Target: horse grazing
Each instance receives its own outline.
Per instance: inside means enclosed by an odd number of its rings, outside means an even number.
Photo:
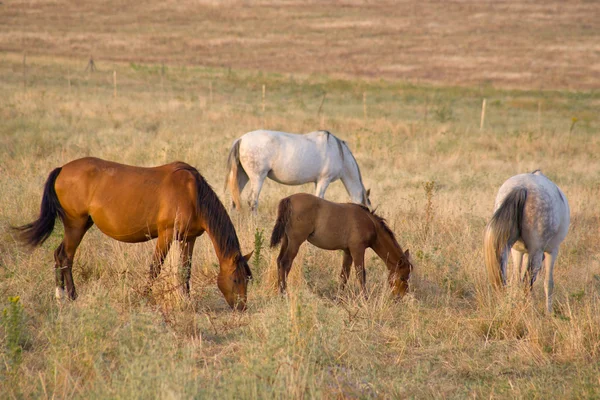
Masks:
[[[317,131],[301,135],[274,131],[258,130],[247,133],[233,143],[228,159],[228,173],[225,184],[225,188],[229,187],[234,208],[241,209],[240,195],[249,180],[251,189],[249,204],[253,212],[257,210],[259,195],[266,177],[285,185],[297,185],[314,182],[317,197],[323,198],[328,185],[332,182],[341,179],[350,197],[352,202],[372,208],[369,198],[370,190],[365,190],[362,180],[360,169],[352,153],[346,143],[327,131]]]
[[[567,234],[570,222],[570,211],[567,199],[558,187],[538,170],[531,173],[516,175],[507,180],[500,188],[496,198],[494,215],[485,228],[484,243],[485,261],[490,281],[495,287],[499,288],[506,283],[506,271],[508,259],[508,250],[511,250],[514,265],[513,280],[527,281],[530,291],[543,262],[546,268],[544,285],[546,297],[546,308],[548,313],[552,313],[553,271],[559,246]]]
[[[343,250],[344,254],[341,275],[341,290],[345,287],[353,261],[363,293],[366,293],[366,277],[364,259],[365,250],[370,247],[385,262],[389,272],[388,280],[394,295],[401,297],[408,291],[408,281],[413,267],[409,259],[409,251],[403,252],[394,235],[383,219],[363,206],[349,203],[344,204],[334,203],[303,192],[283,199],[279,203],[277,220],[271,236],[270,245],[274,247],[282,242],[280,253],[277,259],[279,288],[283,294],[286,289],[286,279],[301,244],[307,240],[317,247],[328,250]]]
[[[220,290],[231,307],[243,310],[246,306],[247,281],[252,277],[247,261],[251,255],[242,256],[238,239],[233,225],[224,207],[210,186],[195,168],[182,162],[178,162],[151,168],[146,168],[124,165],[95,158],[82,158],[55,169],[50,174],[45,185],[39,218],[33,222],[16,228],[20,233],[19,238],[28,245],[37,246],[43,243],[53,231],[56,217],[61,218],[65,230],[64,239],[54,253],[55,262],[56,298],[64,298],[65,282],[69,299],[75,300],[77,295],[72,275],[72,269],[75,252],[87,230],[94,224],[104,233],[114,239],[125,242],[135,243],[157,238],[156,246],[150,270],[150,284],[158,275],[173,240],[182,242],[182,261],[179,273],[181,291],[188,296],[191,271],[191,261],[195,240],[206,231],[211,239],[220,263],[220,271],[217,281]]]

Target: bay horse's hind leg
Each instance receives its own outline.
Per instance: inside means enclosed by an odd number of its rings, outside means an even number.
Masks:
[[[56,284],[55,293],[55,297],[60,300],[65,297],[65,286],[62,266],[66,256],[64,253],[64,242],[61,243],[56,249],[54,253],[55,263],[55,286]]]
[[[340,275],[340,291],[345,289],[345,287],[350,274],[350,271],[353,260],[351,255],[349,251],[348,250],[344,250],[344,254],[342,268]]]
[[[93,224],[92,218],[88,217],[86,219],[78,220],[65,220],[65,234],[64,239],[55,252],[55,257],[56,297],[60,299],[64,296],[65,286],[68,295],[71,300],[77,299],[77,294],[72,275],[72,269],[75,253],[83,237],[87,231]]]
[[[190,292],[190,284],[191,272],[192,258],[195,241],[197,237],[189,237],[183,242],[182,251],[182,257],[179,274],[180,284],[180,291],[185,297],[189,296]]]
[[[553,274],[554,264],[558,254],[558,249],[554,249],[551,253],[545,253],[544,263],[545,269],[545,277],[544,286],[546,297],[546,310],[548,314],[552,314],[553,287],[554,289]]]

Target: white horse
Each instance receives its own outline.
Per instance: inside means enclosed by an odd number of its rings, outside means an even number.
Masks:
[[[332,182],[341,179],[350,197],[352,202],[371,208],[369,197],[370,190],[365,190],[358,164],[346,143],[327,131],[317,131],[301,135],[274,131],[258,130],[247,133],[233,143],[228,159],[228,174],[225,184],[230,189],[234,208],[241,209],[240,194],[249,180],[251,189],[249,205],[253,211],[257,210],[259,194],[266,177],[285,185],[298,185],[314,181],[316,188],[316,196],[323,198],[328,185]]]
[[[546,297],[546,308],[548,313],[552,313],[553,269],[558,253],[559,246],[567,234],[570,222],[570,209],[564,193],[550,180],[538,170],[531,173],[516,175],[507,180],[500,188],[495,203],[495,211],[485,230],[484,241],[485,261],[489,277],[493,285],[499,288],[506,283],[506,271],[509,248],[511,251],[514,265],[513,280],[528,283],[530,290],[543,263],[546,269],[544,285]]]

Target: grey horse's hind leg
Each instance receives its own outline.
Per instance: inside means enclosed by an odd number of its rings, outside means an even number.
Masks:
[[[513,262],[512,284],[515,285],[519,280],[520,275],[522,266],[523,264],[523,259],[524,253],[512,248],[511,251]]]
[[[545,269],[545,277],[544,286],[546,297],[546,310],[548,314],[552,314],[553,287],[554,289],[553,274],[554,264],[558,254],[558,249],[554,249],[551,253],[545,253],[544,263]]]

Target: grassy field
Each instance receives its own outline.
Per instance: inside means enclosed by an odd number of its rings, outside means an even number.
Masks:
[[[597,397],[600,373],[600,275],[598,235],[599,125],[597,110],[600,100],[596,93],[519,91],[428,86],[195,67],[161,67],[149,64],[113,63],[110,69],[89,74],[76,70],[74,60],[29,57],[27,86],[23,89],[21,55],[4,54],[0,60],[1,87],[0,164],[0,224],[2,228],[0,298],[4,307],[0,391],[10,397],[80,397],[172,398],[217,395],[224,397],[529,397]],[[231,141],[245,132],[262,126],[298,132],[327,128],[348,142],[362,168],[366,185],[372,189],[372,200],[395,232],[402,246],[411,250],[415,266],[411,295],[399,304],[390,300],[385,285],[385,266],[373,253],[367,253],[369,301],[358,296],[354,278],[346,293],[336,291],[342,255],[304,245],[291,271],[289,298],[281,298],[276,291],[276,250],[263,248],[261,261],[252,263],[256,280],[249,289],[249,311],[232,314],[216,287],[216,259],[209,241],[201,237],[194,256],[191,301],[179,299],[174,291],[175,249],[151,299],[141,296],[153,244],[126,245],[111,240],[92,227],[77,254],[74,274],[80,297],[75,303],[57,304],[53,296],[53,250],[63,237],[60,227],[41,248],[31,251],[18,246],[6,227],[31,221],[37,214],[44,180],[51,169],[77,157],[92,155],[137,165],[156,165],[180,158],[199,168],[224,201],[225,160]],[[531,297],[494,296],[488,288],[481,255],[482,229],[489,218],[498,186],[511,175],[540,168],[563,188],[572,206],[572,225],[556,266],[555,317],[543,315],[543,286],[538,282]],[[269,181],[263,191],[259,216],[233,214],[244,252],[254,248],[256,234],[270,235],[277,200],[303,188],[282,187]],[[339,181],[326,192],[329,200],[348,201]],[[479,129],[482,97],[488,104],[484,129]],[[429,213],[425,182],[435,182]],[[265,114],[261,107],[263,83],[267,88]],[[113,86],[113,67],[117,74],[117,98]],[[325,92],[321,116],[316,114]],[[364,118],[363,92],[368,100]]]
[[[600,397],[600,246],[599,242],[600,114],[598,31],[599,7],[590,2],[467,3],[459,2],[346,3],[325,5],[296,2],[261,2],[258,10],[237,2],[149,2],[141,9],[119,3],[35,2],[3,2],[0,17],[0,329],[0,398],[595,398]],[[244,313],[231,312],[216,286],[217,258],[206,236],[197,241],[193,262],[191,299],[181,299],[174,290],[178,248],[173,248],[151,297],[142,296],[154,243],[122,244],[92,228],[84,239],[75,258],[74,277],[80,297],[74,302],[57,303],[54,297],[53,251],[63,238],[60,224],[44,246],[32,251],[18,245],[8,226],[26,223],[37,217],[44,182],[52,169],[78,157],[93,156],[147,167],[182,159],[198,168],[227,206],[230,198],[222,189],[226,173],[225,161],[232,141],[247,131],[264,128],[301,133],[325,128],[347,141],[360,165],[372,201],[414,260],[411,292],[401,303],[390,300],[385,266],[371,250],[366,255],[368,300],[359,295],[354,275],[346,292],[337,291],[342,255],[304,245],[294,263],[286,299],[276,293],[276,249],[261,248],[261,258],[251,262],[255,280],[249,288],[249,310]],[[555,267],[554,316],[544,315],[543,284],[537,281],[530,297],[512,289],[499,297],[489,289],[482,256],[483,229],[491,214],[498,187],[510,176],[539,168],[563,189],[571,205],[571,226]],[[299,190],[313,192],[313,185],[287,187],[266,181],[258,214],[231,214],[245,254],[271,235],[278,200]],[[349,201],[340,181],[326,191],[330,201]],[[99,70],[84,71],[89,53],[94,54]],[[480,129],[482,99],[487,103],[484,127]],[[262,112],[262,86],[267,90]]]

